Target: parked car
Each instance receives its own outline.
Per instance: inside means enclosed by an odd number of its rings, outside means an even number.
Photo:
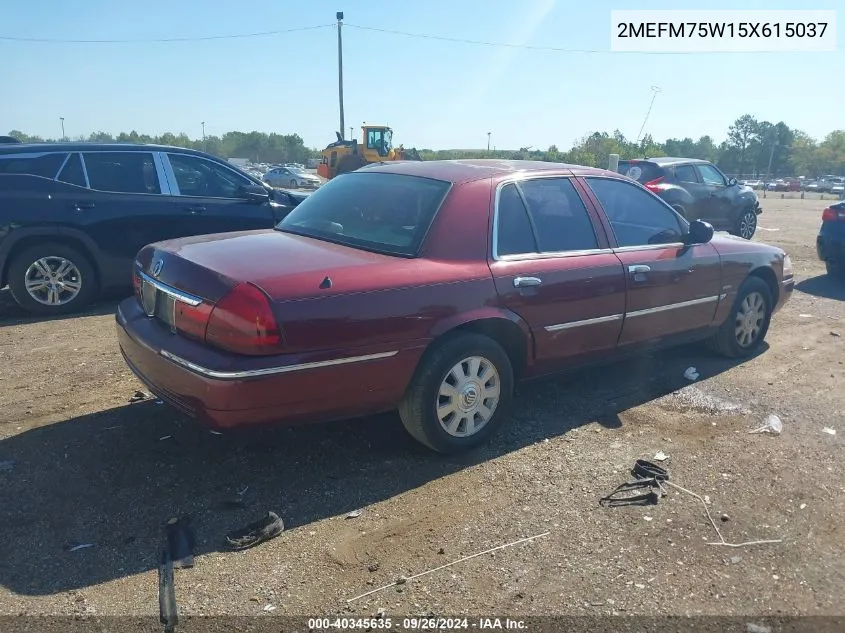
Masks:
[[[784,191],[791,191],[795,192],[800,191],[802,187],[802,181],[796,178],[787,178],[782,180],[782,186]]]
[[[735,178],[728,179],[716,166],[707,161],[681,158],[663,157],[639,160],[619,160],[618,171],[635,180],[660,197],[685,218],[690,221],[697,219],[709,222],[718,230],[726,230],[733,234],[750,240],[756,232],[757,216],[762,213],[756,193],[749,187],[741,185]]]
[[[271,228],[308,194],[273,190],[225,161],[198,151],[155,145],[78,143],[0,145],[0,287],[9,286],[14,300],[27,311],[48,316],[71,312],[89,303],[101,290],[119,287],[131,288],[133,257],[145,244],[169,238],[248,229]]]
[[[804,187],[805,191],[812,193],[817,193],[821,191],[819,181],[815,180],[809,180],[805,182]]]
[[[845,178],[834,178],[829,181],[829,186],[828,191],[835,195],[842,195],[845,191]]]
[[[263,181],[274,187],[306,188],[315,189],[319,187],[322,181],[319,177],[308,173],[298,167],[286,166],[282,166],[271,169],[263,177]]]
[[[516,381],[677,343],[703,339],[722,355],[745,358],[759,349],[773,315],[793,292],[792,262],[782,249],[733,237],[714,237],[712,226],[699,220],[686,221],[661,199],[636,182],[605,170],[534,162],[477,160],[471,161],[385,162],[331,179],[271,230],[175,240],[146,246],[138,255],[135,274],[136,296],[120,303],[116,316],[119,345],[131,370],[160,398],[217,428],[349,417],[396,409],[411,436],[441,453],[469,449],[486,440],[504,421]]]
[[[825,263],[828,276],[845,279],[845,200],[831,205],[823,210],[822,222],[817,239],[817,252],[819,259]]]

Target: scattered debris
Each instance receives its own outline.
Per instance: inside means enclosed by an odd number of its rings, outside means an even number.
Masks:
[[[730,562],[733,564],[737,564],[741,562],[744,558],[741,556],[734,556],[730,558]]]
[[[79,550],[93,547],[93,543],[83,543],[85,544],[80,544],[70,547],[65,547],[66,551],[70,552],[74,552]]]
[[[224,435],[221,432],[213,430],[209,430],[210,434],[218,436]]]
[[[147,399],[148,395],[144,392],[139,390],[136,390],[133,395],[129,400],[130,403],[134,402],[138,402]]]
[[[799,317],[802,318],[812,318],[813,315],[809,314],[799,314]]]
[[[379,619],[383,619],[384,618],[386,614],[386,610],[383,608],[379,608],[377,611],[377,616],[375,616]]]
[[[832,428],[828,427],[824,427],[821,432],[834,436],[836,435],[836,430]]]
[[[771,627],[765,625],[753,623],[747,623],[746,630],[747,633],[772,633]]]
[[[346,519],[350,519],[359,517],[362,513],[362,510],[358,509],[350,512],[346,515]]]
[[[643,517],[644,520],[649,522],[653,520],[653,517],[647,515]]]
[[[162,441],[170,439],[173,437],[171,435],[167,435],[159,438],[159,441]]]
[[[769,433],[776,434],[780,434],[784,428],[781,420],[776,414],[770,414],[763,420],[763,425],[758,428],[748,431],[751,434]]]
[[[723,522],[728,522],[730,519],[729,515],[728,515],[724,513],[720,516],[720,520]]]
[[[783,539],[750,541],[736,544],[727,542],[722,535],[708,508],[708,496],[703,497],[670,481],[668,471],[652,463],[639,459],[635,463],[631,473],[636,477],[635,481],[624,483],[619,486],[609,495],[599,500],[601,506],[629,505],[634,502],[641,502],[657,504],[660,497],[654,489],[658,488],[664,497],[666,493],[664,486],[668,486],[692,496],[699,500],[703,506],[707,517],[719,538],[719,542],[709,542],[708,545],[721,545],[731,547],[740,547],[760,544],[781,543]],[[618,492],[636,490],[646,489],[650,492],[630,497],[616,497]],[[722,514],[722,521],[728,520],[727,515]],[[644,518],[650,521],[650,516]]]
[[[229,533],[226,537],[228,544],[236,551],[247,549],[269,540],[281,534],[284,529],[284,525],[282,520],[275,512],[268,512],[267,516],[244,527]]]
[[[839,337],[842,335],[838,332],[836,331],[832,331],[831,330],[830,335],[835,337]]]
[[[802,503],[801,505],[800,503],[799,509],[803,510],[804,509],[808,506],[807,505],[806,503]]]
[[[700,374],[698,372],[696,368],[691,366],[686,369],[683,375],[686,379],[690,381],[694,381],[698,380]]]
[[[443,555],[445,554],[445,550],[442,546],[441,548],[439,548],[438,553],[439,555]]]
[[[15,464],[14,460],[5,460],[0,462],[0,472],[11,472],[13,469]]]
[[[271,605],[273,604],[267,604],[263,609],[263,611],[268,612],[270,612],[276,609],[278,607]]]
[[[663,451],[658,451],[653,458],[656,461],[663,462],[661,461],[665,461],[669,458],[668,457]]]
[[[163,401],[159,399],[154,402],[155,405],[163,405],[164,403]]]
[[[237,492],[238,496],[244,496],[247,491],[248,491],[249,487],[248,485],[246,486]]]
[[[546,532],[494,547],[484,551],[476,553],[428,570],[406,577],[401,577],[392,583],[377,588],[360,595],[347,599],[346,602],[350,603],[373,594],[398,585],[404,584],[410,580],[424,576],[474,558],[509,547],[528,542],[549,535],[551,531]]]
[[[371,572],[377,572],[380,567],[379,563],[377,562],[373,562],[375,563],[371,563],[368,567],[368,571]]]

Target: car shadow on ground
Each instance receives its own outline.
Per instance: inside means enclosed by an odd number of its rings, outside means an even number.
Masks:
[[[622,427],[618,413],[689,385],[682,372],[693,364],[704,380],[737,364],[711,355],[699,346],[689,346],[565,376],[520,385],[507,424],[488,445],[464,456],[448,457],[431,453],[407,437],[395,413],[329,424],[215,435],[162,404],[149,400],[32,429],[0,440],[0,537],[4,552],[0,560],[0,584],[21,595],[42,595],[86,587],[157,568],[164,523],[171,517],[190,514],[197,536],[196,555],[224,549],[225,533],[274,510],[282,516],[289,529],[376,503],[479,463],[595,422],[614,430]],[[240,491],[247,487],[241,507],[232,507]],[[85,543],[93,546],[75,551],[69,549]]]
[[[98,316],[114,313],[119,302],[126,297],[131,295],[131,291],[117,291],[106,293],[95,303],[76,313],[57,316],[42,316],[30,314],[19,306],[12,297],[9,288],[0,290],[0,327],[42,321],[56,321],[75,318],[82,316]]]
[[[796,284],[796,289],[810,295],[842,301],[845,301],[845,280],[840,279],[836,279],[828,275],[820,275],[818,276],[806,279]]]

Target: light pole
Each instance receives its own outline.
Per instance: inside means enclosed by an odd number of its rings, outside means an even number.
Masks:
[[[490,149],[491,137],[491,132],[488,132],[487,134],[488,138],[487,145],[487,151],[489,154]]]
[[[62,141],[65,141],[65,136],[64,119],[65,121],[64,117],[58,117],[60,118],[62,134]]]
[[[203,150],[206,151],[207,149],[206,139],[205,128],[205,121],[202,121],[201,124],[202,128],[202,132]]]
[[[343,98],[343,73],[342,50],[342,21],[344,17],[344,13],[340,11],[336,13],[337,23],[338,51],[338,88],[339,102],[340,132],[342,138],[345,130]]]
[[[354,138],[353,127],[351,126],[349,127],[350,131],[350,140],[352,140]]]

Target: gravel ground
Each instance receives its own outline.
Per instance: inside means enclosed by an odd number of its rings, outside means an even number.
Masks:
[[[432,455],[407,438],[395,415],[228,437],[212,434],[151,399],[129,402],[141,386],[126,368],[116,347],[111,301],[80,317],[44,321],[21,318],[7,301],[0,314],[0,614],[154,615],[157,611],[157,563],[166,519],[190,513],[197,536],[195,568],[176,571],[177,596],[182,614],[281,615],[462,613],[704,615],[843,615],[845,483],[843,452],[845,355],[845,286],[828,281],[813,248],[823,202],[768,196],[757,239],[784,246],[794,259],[798,286],[790,303],[774,319],[765,350],[739,366],[689,347],[568,377],[522,385],[507,429],[486,449],[457,459]],[[654,507],[601,508],[597,500],[625,480],[635,459],[665,452],[672,481],[704,497],[726,541],[782,539],[780,543],[734,548],[708,544],[718,539],[698,500],[674,489]],[[270,510],[280,513],[288,528],[280,537],[242,554],[225,551],[224,534]],[[349,603],[348,598],[483,550],[537,534],[545,536],[460,563]],[[783,419],[782,435],[748,434],[771,412]],[[696,366],[701,376],[693,385],[681,376],[688,366]]]

